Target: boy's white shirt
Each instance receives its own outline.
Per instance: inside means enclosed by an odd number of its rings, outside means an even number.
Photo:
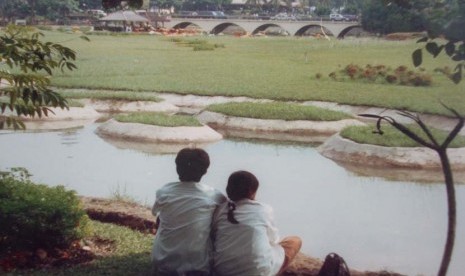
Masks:
[[[156,199],[152,209],[152,213],[160,218],[160,224],[155,237],[152,252],[152,260],[154,264],[160,272],[175,272],[182,273],[188,271],[210,271],[210,266],[211,252],[212,246],[210,236],[210,232],[213,213],[218,205],[226,200],[223,194],[210,186],[195,182],[174,182],[167,184],[156,192]]]
[[[279,238],[278,231],[274,224],[272,207],[254,200],[244,199],[236,202],[236,209],[233,215],[240,224],[233,224],[228,221],[227,216],[229,208],[227,202],[222,204],[215,213],[213,220],[214,252],[213,251],[214,269],[217,275],[227,276],[232,275],[258,275],[262,276],[271,275],[276,275],[279,271],[284,261],[285,255],[283,247],[279,243]]]

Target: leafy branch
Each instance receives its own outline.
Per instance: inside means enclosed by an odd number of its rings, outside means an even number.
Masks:
[[[44,34],[38,32],[34,33],[28,28],[9,25],[0,37],[0,62],[13,70],[13,73],[5,69],[0,70],[0,129],[7,127],[12,127],[15,129],[24,129],[25,126],[20,117],[37,117],[47,116],[52,112],[51,107],[58,107],[64,109],[68,109],[68,103],[60,94],[49,89],[50,82],[50,78],[53,74],[54,70],[58,69],[62,72],[78,69],[74,63],[76,56],[76,51],[57,43],[40,41]]]

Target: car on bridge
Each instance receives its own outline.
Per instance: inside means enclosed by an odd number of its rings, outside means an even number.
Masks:
[[[329,17],[331,21],[344,21],[345,19],[343,15],[339,14],[330,14],[330,17]]]
[[[228,17],[221,11],[198,11],[196,12],[192,12],[192,16],[196,18],[200,18],[215,19],[225,19]]]
[[[344,17],[344,21],[358,21],[358,17],[357,15],[349,14],[343,14],[342,16]]]
[[[273,20],[282,20],[293,21],[297,20],[296,17],[292,15],[288,15],[287,13],[280,13],[276,14],[277,15],[271,17],[270,19]]]
[[[221,11],[179,11],[175,16],[175,17],[186,18],[194,18],[213,19],[225,19],[228,17]]]

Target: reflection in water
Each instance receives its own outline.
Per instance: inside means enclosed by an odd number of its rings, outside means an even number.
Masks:
[[[438,269],[445,240],[447,211],[444,185],[437,183],[420,185],[412,182],[400,181],[388,181],[379,177],[363,177],[353,174],[329,159],[322,157],[313,147],[291,144],[254,143],[236,140],[224,140],[205,147],[211,158],[211,167],[202,181],[224,191],[228,175],[235,170],[245,169],[254,173],[260,181],[257,198],[273,206],[277,224],[282,236],[299,235],[304,239],[303,252],[322,259],[328,253],[334,251],[341,254],[352,268],[375,270],[386,269],[410,275],[434,275]],[[32,180],[53,185],[62,184],[82,195],[109,197],[116,191],[122,191],[148,205],[153,203],[156,189],[177,178],[174,165],[175,154],[150,154],[130,149],[121,149],[95,135],[96,124],[69,132],[7,133],[0,135],[0,170],[13,167],[25,167],[34,175]],[[457,240],[449,276],[460,276],[465,270],[463,260],[465,256],[465,185],[457,185],[458,219]]]
[[[77,134],[77,129],[66,129],[58,134],[61,138],[61,144],[66,145],[72,146],[73,145],[79,143],[78,137]]]
[[[388,180],[397,181],[409,181],[425,183],[437,183],[444,182],[444,177],[443,173],[441,169],[407,169],[399,167],[384,167],[362,166],[355,164],[336,161],[336,163],[343,167],[349,171],[361,176],[382,177]],[[454,179],[456,184],[465,184],[465,171],[454,171]]]
[[[182,143],[174,143],[152,142],[148,142],[132,141],[128,139],[121,138],[117,138],[105,135],[99,135],[103,140],[119,149],[123,150],[128,149],[150,154],[172,154],[176,153],[180,150],[185,147],[190,147],[205,148],[208,143],[190,143],[186,144]]]
[[[318,143],[322,143],[332,134],[319,134],[309,135],[305,133],[289,133],[279,132],[270,134],[269,132],[260,131],[256,131],[237,129],[215,129],[225,137],[236,137],[246,139],[260,139],[270,141],[289,141],[310,143],[314,144]]]

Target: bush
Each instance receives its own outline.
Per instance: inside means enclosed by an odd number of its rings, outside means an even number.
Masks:
[[[338,81],[350,80],[363,81],[374,83],[385,83],[401,85],[418,86],[432,86],[432,79],[431,75],[425,73],[421,70],[417,72],[410,70],[405,66],[399,66],[394,69],[387,67],[384,65],[375,65],[375,66],[368,64],[365,67],[353,64],[349,64],[337,72],[331,72],[328,76],[332,79]]]
[[[195,51],[211,51],[216,49],[217,48],[225,48],[225,45],[220,43],[211,44],[206,40],[200,39],[196,39],[192,40],[180,38],[171,38],[170,41],[175,43],[180,46],[191,47]]]
[[[211,51],[215,49],[215,45],[209,44],[198,44],[193,47],[194,52],[195,51]]]
[[[44,185],[35,184],[28,179],[28,175],[24,170],[19,176],[12,171],[0,175],[0,246],[3,250],[11,249],[61,248],[69,246],[72,242],[82,238],[89,233],[90,230],[88,222],[89,220],[84,210],[81,208],[79,199],[74,191],[67,191],[63,186],[51,187]]]

